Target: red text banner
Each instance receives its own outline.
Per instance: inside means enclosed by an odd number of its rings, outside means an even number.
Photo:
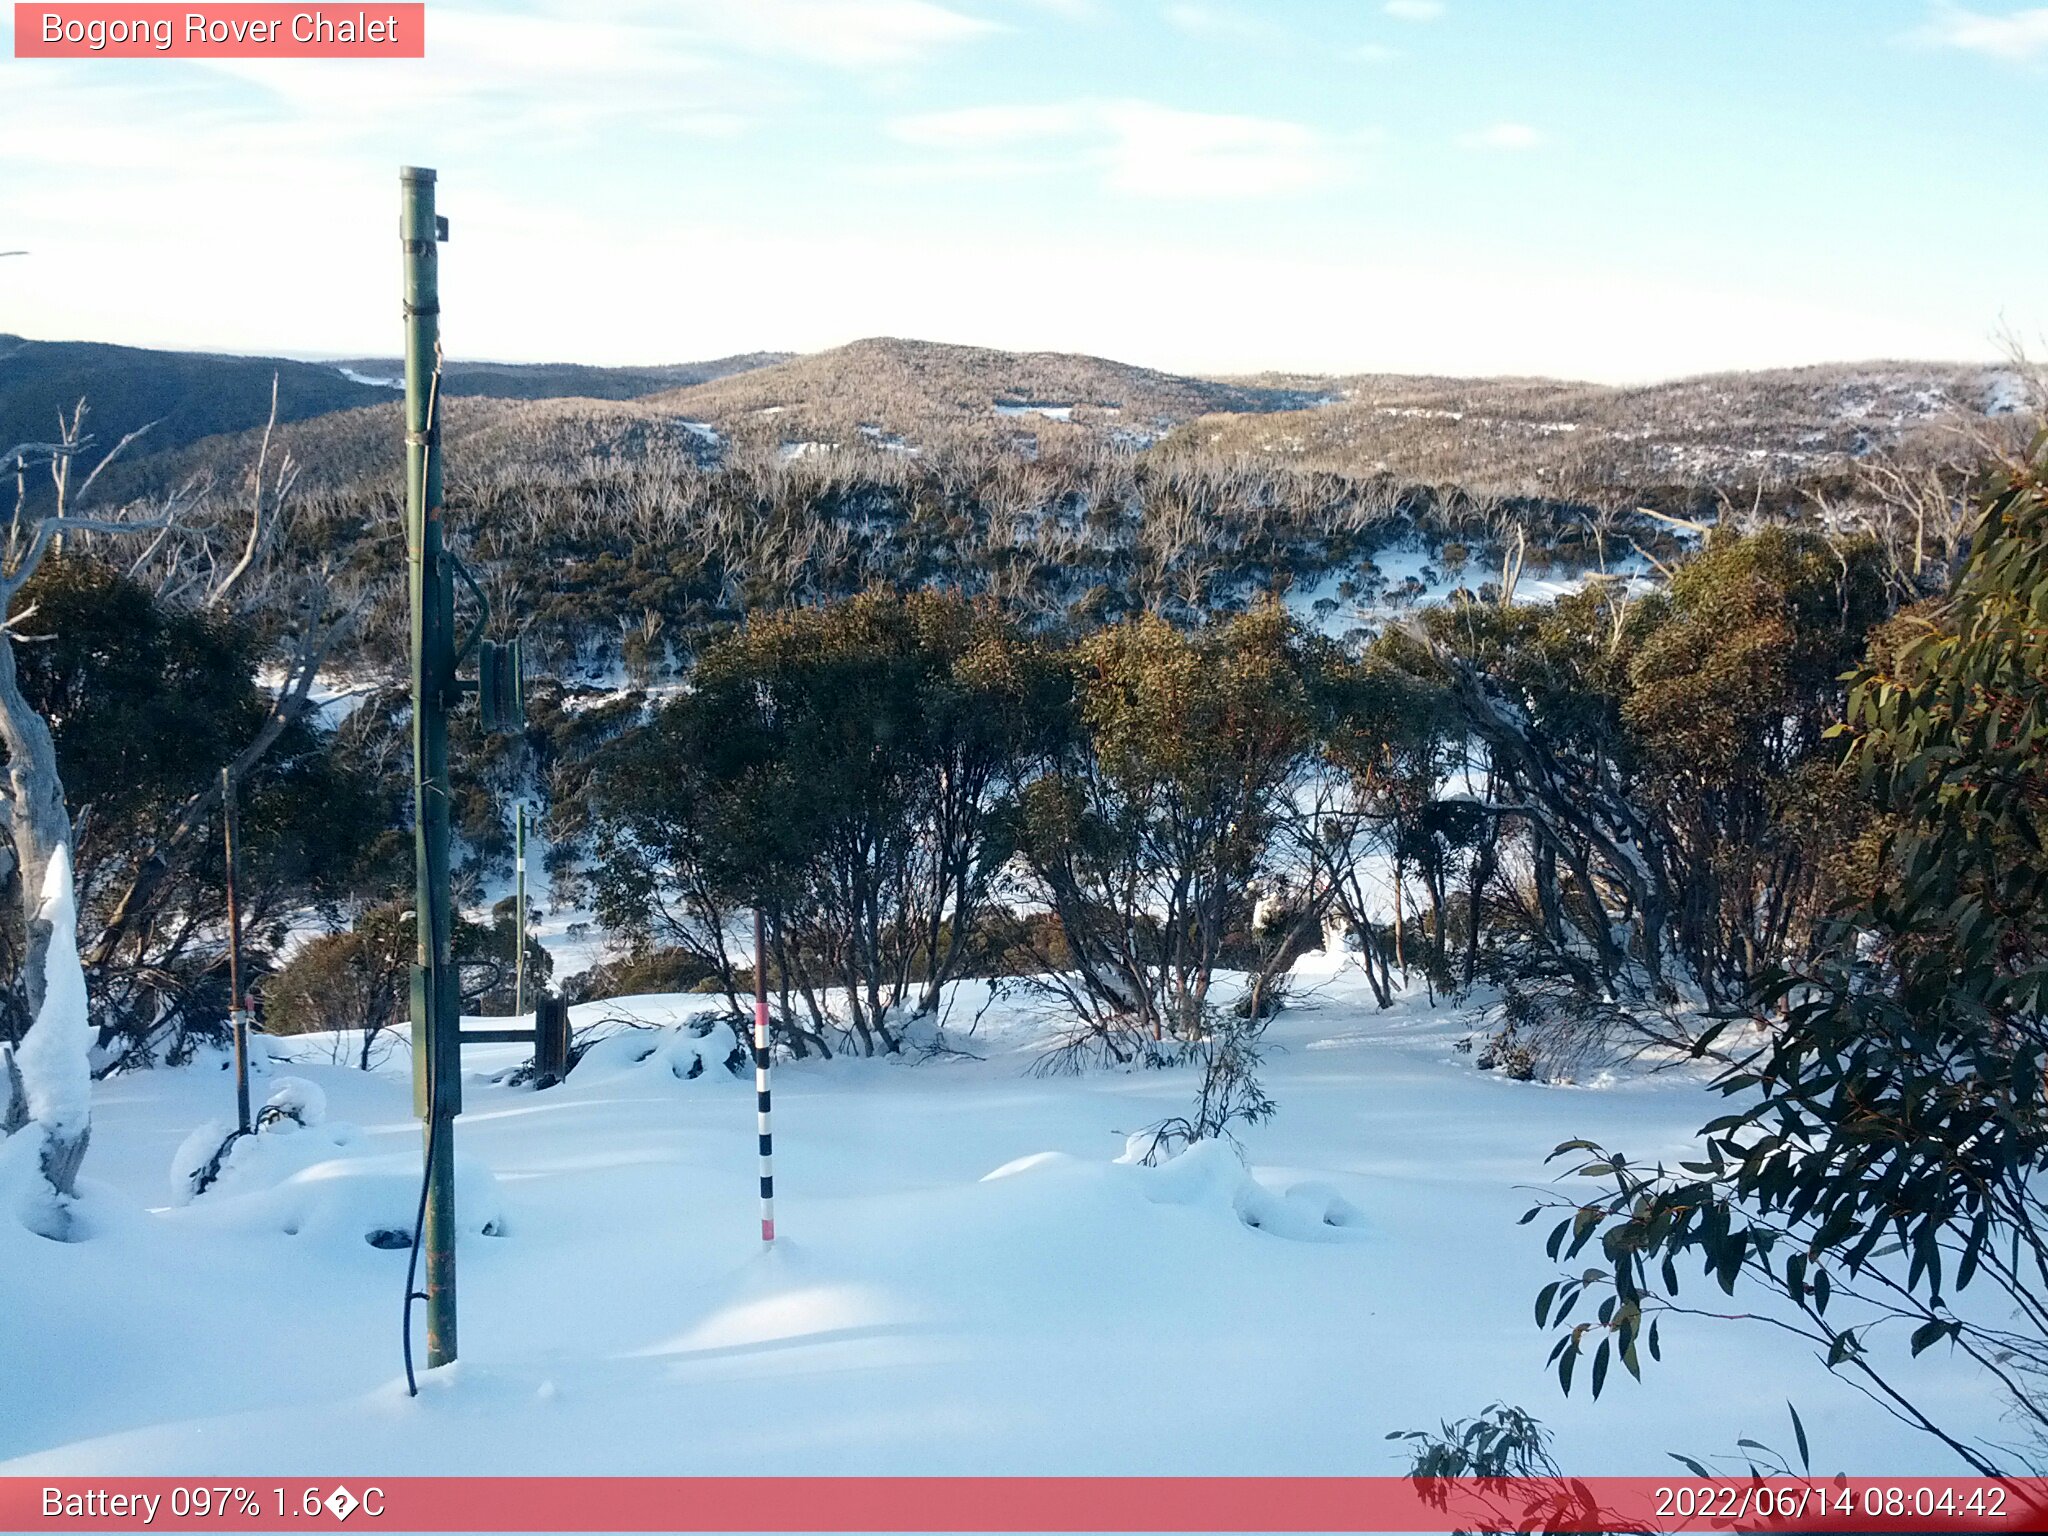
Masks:
[[[1521,1528],[1551,1531],[2026,1532],[2048,1530],[2048,1479],[1760,1478],[1413,1479],[1390,1477],[1153,1478],[1147,1477],[439,1478],[352,1476],[337,1478],[0,1478],[0,1531],[252,1531],[705,1532],[1386,1532]]]
[[[16,58],[335,58],[400,59],[425,57],[424,3],[319,6],[261,3],[173,4],[14,4],[14,50]]]

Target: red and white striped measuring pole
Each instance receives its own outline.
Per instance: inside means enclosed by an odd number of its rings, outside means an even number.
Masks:
[[[761,1235],[764,1243],[772,1243],[775,1238],[771,1123],[769,1006],[766,973],[765,921],[761,911],[757,908],[754,914],[754,967],[755,1001],[753,1046],[757,1099],[757,1125],[760,1166]]]

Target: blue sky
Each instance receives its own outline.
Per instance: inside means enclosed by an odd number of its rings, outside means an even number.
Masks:
[[[1176,369],[1547,373],[1619,380],[1860,356],[1993,356],[2002,328],[2048,353],[2048,6],[1903,0],[543,0],[487,4],[429,0],[426,61],[0,61],[0,247],[31,250],[0,265],[0,331],[250,351],[381,352],[395,345],[395,167],[435,164],[456,236],[443,255],[447,343],[463,356],[655,363],[758,348],[808,350],[871,334],[1090,351]]]

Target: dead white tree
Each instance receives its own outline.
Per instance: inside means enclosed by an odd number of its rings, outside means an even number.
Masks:
[[[277,426],[279,375],[274,372],[268,417],[251,479],[251,507],[248,533],[238,561],[213,584],[205,599],[205,607],[214,608],[224,605],[237,584],[257,562],[282,518],[299,470],[289,451],[283,454],[274,474],[267,479],[273,435]]]
[[[50,1237],[70,1236],[69,1203],[90,1135],[88,1030],[85,987],[78,951],[71,859],[72,829],[50,727],[22,693],[15,662],[18,625],[35,611],[14,612],[15,601],[57,542],[68,534],[125,534],[163,526],[163,520],[91,519],[63,512],[69,469],[55,470],[59,509],[24,526],[19,504],[7,559],[0,567],[0,739],[8,758],[0,815],[5,819],[22,901],[25,936],[21,978],[33,1022],[20,1045],[6,1056],[7,1106],[0,1118],[0,1134],[40,1136],[37,1166],[48,1193],[30,1214],[31,1223]],[[19,445],[0,461],[24,466],[32,453],[69,461],[84,444],[77,412],[58,445]]]

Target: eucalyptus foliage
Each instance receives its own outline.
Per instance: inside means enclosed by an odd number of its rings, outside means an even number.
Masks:
[[[2048,839],[2048,439],[1990,497],[1950,598],[1894,621],[1854,678],[1842,739],[1848,766],[1889,827],[1875,889],[1843,910],[1815,961],[1767,973],[1744,1031],[1719,1023],[1696,1040],[1695,1053],[1721,1060],[1728,1112],[1704,1126],[1698,1160],[1648,1166],[1584,1141],[1558,1148],[1599,1191],[1570,1207],[1549,1235],[1550,1253],[1567,1264],[1594,1253],[1605,1261],[1549,1284],[1536,1301],[1537,1322],[1559,1331],[1551,1357],[1567,1392],[1584,1357],[1597,1394],[1614,1362],[1639,1373],[1641,1348],[1659,1354],[1659,1312],[1722,1312],[1724,1301],[1694,1302],[1681,1283],[1695,1270],[1725,1297],[1746,1285],[1776,1295],[1761,1319],[1813,1344],[1829,1366],[1901,1419],[1939,1438],[1975,1470],[1990,1473],[2015,1458],[2038,1464],[2048,1443]],[[1967,1442],[1944,1427],[1913,1386],[1903,1359],[1940,1347],[1962,1354],[2006,1397],[2028,1443],[2015,1448]]]

